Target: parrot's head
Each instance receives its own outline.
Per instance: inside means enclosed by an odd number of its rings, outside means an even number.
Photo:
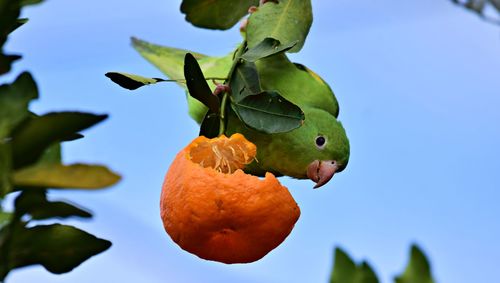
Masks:
[[[345,131],[341,123],[332,115],[328,111],[316,110],[305,112],[306,118],[304,125],[307,132],[307,139],[309,150],[304,150],[305,163],[307,163],[307,177],[317,183],[313,188],[318,188],[324,185],[332,178],[334,174],[343,171],[346,167],[349,159],[350,151],[349,142]]]
[[[350,149],[349,142],[345,131],[341,123],[330,113],[321,109],[320,108],[302,108],[305,115],[305,120],[302,126],[289,132],[280,134],[280,139],[272,139],[275,141],[279,140],[279,145],[275,144],[269,148],[273,151],[268,154],[277,157],[271,166],[278,172],[293,177],[303,179],[308,178],[316,183],[314,189],[324,185],[332,178],[334,174],[340,172],[346,168],[349,159]]]

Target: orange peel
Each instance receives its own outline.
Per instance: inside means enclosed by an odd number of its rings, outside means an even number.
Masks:
[[[253,161],[256,154],[256,146],[239,134],[235,134],[228,138],[223,135],[217,138],[209,139],[202,136],[195,139],[186,147],[178,153],[167,173],[163,184],[160,203],[161,217],[166,231],[181,248],[204,259],[227,263],[248,263],[258,260],[282,243],[292,230],[300,215],[300,209],[286,187],[282,186],[273,174],[268,172],[263,179],[242,172],[245,165]]]

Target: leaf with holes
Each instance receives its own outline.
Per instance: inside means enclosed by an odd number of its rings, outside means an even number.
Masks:
[[[255,63],[243,61],[236,66],[230,80],[229,85],[231,89],[231,95],[234,101],[238,102],[244,98],[249,95],[257,94],[262,92],[259,76]]]
[[[261,93],[247,96],[239,102],[232,101],[231,106],[241,120],[248,126],[256,130],[269,134],[287,132],[300,127],[304,121],[304,114],[298,106],[285,99],[275,91],[265,91]]]
[[[260,59],[268,57],[274,55],[278,53],[285,52],[289,50],[295,46],[298,42],[298,40],[289,43],[284,45],[277,40],[273,38],[265,38],[264,40],[254,47],[245,52],[241,57],[244,61],[245,60],[249,62],[254,62]]]

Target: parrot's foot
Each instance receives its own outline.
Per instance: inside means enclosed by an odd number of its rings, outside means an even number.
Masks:
[[[223,93],[230,93],[231,91],[230,87],[228,85],[220,84],[216,84],[216,87],[213,93],[216,97],[217,96]]]
[[[240,26],[240,32],[246,32],[246,28],[248,24],[248,18],[247,20],[246,18],[242,20]]]

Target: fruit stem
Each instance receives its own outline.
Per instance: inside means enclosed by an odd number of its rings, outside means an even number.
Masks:
[[[246,51],[246,48],[247,44],[245,40],[236,51],[234,55],[233,62],[229,72],[227,78],[224,82],[225,85],[229,85],[232,76],[235,70],[237,65],[239,64],[241,59],[240,60],[241,55]],[[226,91],[223,95],[221,103],[220,113],[219,118],[220,116],[219,136],[225,134],[226,126],[226,110],[227,100],[230,93]]]
[[[219,132],[219,136],[223,135],[225,133],[226,119],[225,114],[226,106],[227,102],[228,92],[225,92],[223,95],[221,103],[220,123]]]

